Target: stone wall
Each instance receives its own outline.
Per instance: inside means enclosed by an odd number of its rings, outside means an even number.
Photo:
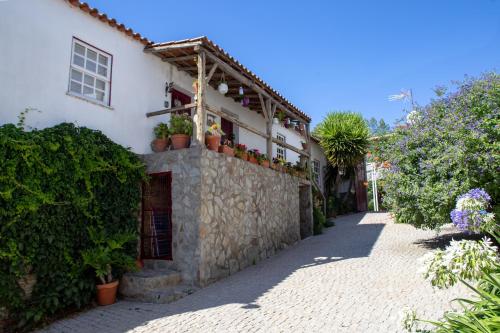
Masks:
[[[203,286],[229,275],[272,255],[277,251],[293,244],[300,240],[299,201],[299,179],[277,171],[203,149],[201,161],[202,178],[201,197],[201,220],[199,238],[201,251],[199,284]]]
[[[142,156],[147,166],[147,173],[172,171],[173,262],[169,264],[180,271],[184,282],[204,286],[229,275],[272,255],[277,251],[293,244],[300,240],[300,213],[299,178],[205,149],[191,148]]]

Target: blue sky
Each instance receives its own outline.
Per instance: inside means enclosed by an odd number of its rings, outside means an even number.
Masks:
[[[313,118],[313,124],[319,122],[327,112],[337,110],[350,110],[362,113],[364,117],[383,118],[391,124],[403,115],[401,102],[388,102],[387,97],[405,88],[412,88],[417,102],[423,106],[433,97],[432,88],[438,85],[449,85],[451,80],[462,80],[466,74],[476,76],[485,71],[500,69],[500,1],[496,0],[332,1],[205,1],[188,0],[178,1],[90,0],[89,4],[97,8],[156,42],[180,39],[206,35],[258,75]]]

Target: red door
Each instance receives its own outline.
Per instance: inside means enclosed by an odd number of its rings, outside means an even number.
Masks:
[[[223,142],[226,140],[234,140],[234,128],[233,123],[226,119],[225,118],[221,118],[221,128],[225,135],[223,138]]]
[[[172,89],[171,93],[172,107],[177,107],[191,103],[191,97],[177,90],[173,89]],[[187,113],[185,114],[191,115],[191,114],[190,110],[186,110],[178,113],[178,114]]]
[[[171,196],[171,172],[165,172],[163,173],[151,174],[149,182],[143,183],[141,233],[141,258],[146,259],[157,259],[172,260],[172,222],[171,217],[172,213]]]

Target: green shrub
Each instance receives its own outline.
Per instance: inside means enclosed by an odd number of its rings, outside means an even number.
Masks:
[[[491,195],[493,208],[497,209],[500,198],[500,174],[497,169],[500,164],[500,111],[500,74],[489,74],[477,79],[468,79],[460,84],[456,92],[440,96],[427,106],[418,110],[414,115],[410,124],[396,129],[394,133],[379,142],[379,151],[373,152],[380,161],[389,161],[390,169],[384,174],[384,205],[390,209],[398,222],[407,223],[420,227],[433,229],[450,222],[450,212],[454,206],[457,196],[473,188],[483,188]]]
[[[0,127],[0,306],[5,307],[18,328],[25,329],[65,308],[82,307],[90,302],[95,288],[95,274],[89,269],[84,267],[81,252],[94,246],[88,235],[87,227],[103,228],[107,234],[137,233],[137,212],[140,200],[140,183],[144,176],[144,167],[136,155],[110,140],[100,132],[65,123],[46,129],[26,132],[10,123]],[[25,297],[19,282],[28,274],[37,278],[30,298]],[[125,245],[124,252],[136,257],[137,241]]]
[[[170,134],[174,135],[177,134],[182,134],[191,136],[193,131],[193,125],[191,117],[185,114],[178,115],[174,114],[172,114],[170,120]]]
[[[325,217],[320,208],[314,207],[313,210],[313,234],[316,235],[322,234],[322,231],[325,226],[326,222]]]

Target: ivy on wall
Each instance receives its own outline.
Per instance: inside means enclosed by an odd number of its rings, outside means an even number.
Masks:
[[[137,232],[137,221],[140,198],[140,182],[145,178],[144,167],[138,157],[127,149],[113,142],[100,132],[66,123],[41,130],[26,131],[9,123],[0,127],[0,308],[7,308],[10,318],[18,328],[27,328],[62,309],[80,307],[89,303],[93,297],[95,282],[92,272],[83,269],[81,251],[92,246],[87,233],[88,226],[102,227],[108,235],[123,232]],[[136,256],[137,244],[133,242],[128,245],[127,253]]]

